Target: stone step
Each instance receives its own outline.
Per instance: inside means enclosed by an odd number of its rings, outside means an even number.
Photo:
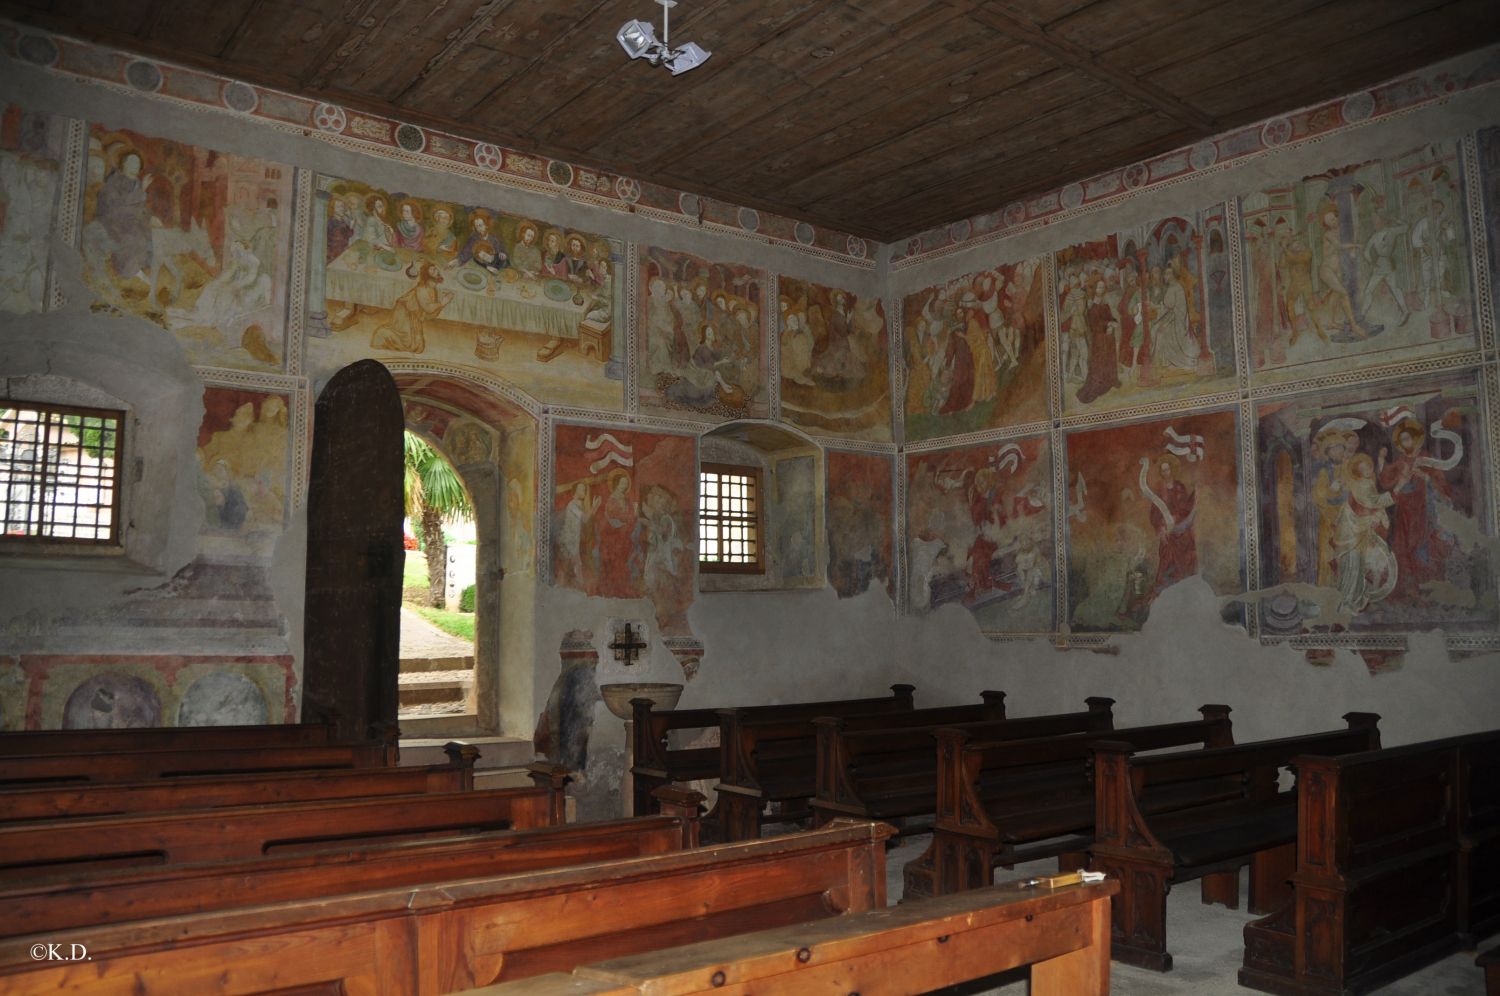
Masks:
[[[431,713],[431,709],[416,709],[422,707],[451,706],[443,712],[464,712],[473,710],[475,690],[474,674],[473,670],[449,670],[445,671],[426,671],[401,674],[398,680],[398,719],[401,710]]]
[[[472,671],[475,665],[473,655],[465,656],[427,658],[423,657],[401,658],[400,663],[400,671],[401,675],[433,671],[466,670]]]
[[[440,764],[448,760],[441,747],[451,740],[459,740],[479,747],[480,753],[475,772],[506,768],[523,768],[535,758],[535,751],[531,740],[513,737],[483,736],[472,737],[452,736],[427,738],[403,737],[400,746],[401,762],[402,766]],[[401,725],[404,732],[408,729],[408,722],[403,720]],[[453,717],[442,717],[450,722]]]
[[[421,739],[431,740],[436,739],[439,744],[454,740],[468,740],[483,735],[477,714],[472,708],[438,712],[413,707],[405,712],[398,712],[398,723],[404,738],[403,745]]]

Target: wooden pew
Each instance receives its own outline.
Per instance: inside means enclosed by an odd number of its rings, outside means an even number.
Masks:
[[[0,825],[0,882],[60,873],[78,873],[105,868],[233,860],[309,849],[354,841],[409,839],[416,836],[557,825],[563,821],[565,770],[539,763],[532,766],[533,787],[498,790],[334,800],[41,821]]]
[[[282,772],[212,776],[187,776],[117,784],[65,783],[53,786],[0,790],[0,824],[33,820],[308,801],[312,800],[469,791],[473,788],[473,771],[479,752],[473,745],[451,742],[443,747],[450,760],[444,765],[361,768],[347,770]]]
[[[1345,754],[1379,748],[1378,715],[1348,712],[1346,729],[1205,750],[1136,757],[1129,743],[1103,742],[1095,745],[1095,843],[1089,850],[1092,867],[1118,878],[1123,885],[1113,907],[1113,958],[1157,971],[1170,971],[1172,959],[1165,946],[1165,899],[1169,884],[1203,878],[1203,902],[1221,902],[1235,909],[1238,903],[1238,868],[1250,862],[1250,911],[1265,914],[1283,903],[1288,895],[1284,883],[1294,868],[1297,830],[1296,792],[1278,790],[1279,771],[1302,753]]]
[[[669,992],[678,996],[726,992],[770,996],[857,992],[862,996],[899,996],[954,985],[1030,964],[1030,996],[1084,996],[1107,993],[1109,986],[1109,901],[1119,884],[1109,881],[1047,889],[1013,883],[805,924],[773,929],[580,966],[570,975],[557,974],[472,990],[459,996],[546,996],[552,992],[623,996]]]
[[[1004,692],[984,690],[981,703],[888,713],[847,710],[837,714],[807,710],[783,711],[778,707],[720,710],[720,768],[717,805],[710,817],[726,841],[758,838],[764,823],[798,821],[812,817],[809,803],[816,791],[817,738],[815,720],[828,716],[845,719],[849,729],[878,728],[1005,720]]]
[[[816,742],[815,791],[809,804],[817,826],[836,816],[888,820],[935,815],[937,767],[935,732],[941,728],[959,729],[975,740],[1025,739],[1081,732],[1105,733],[1113,729],[1112,698],[1089,697],[1086,711],[1050,715],[961,723],[919,721],[934,711],[920,710],[898,717],[901,723],[862,730],[863,722],[837,717],[820,717],[814,721]],[[924,832],[932,827],[904,825],[902,832]]]
[[[188,775],[333,770],[393,766],[399,761],[395,742],[383,744],[332,744],[260,748],[152,749],[127,752],[70,753],[0,757],[0,789],[71,783],[120,783]]]
[[[1500,805],[1494,776],[1500,769],[1499,730],[1338,757],[1299,757],[1294,762],[1298,778],[1297,860],[1290,901],[1280,910],[1244,927],[1245,951],[1239,984],[1262,991],[1291,994],[1364,993],[1464,948],[1497,929],[1492,913],[1500,899]]]
[[[669,742],[672,734],[687,731],[699,733],[720,727],[720,710],[711,708],[687,710],[655,710],[651,699],[632,700],[633,717],[631,743],[634,792],[632,812],[638,815],[651,811],[651,791],[658,786],[720,777],[720,746],[696,747],[672,747]],[[825,714],[842,715],[860,713],[894,713],[912,710],[914,686],[906,684],[891,685],[892,696],[748,707],[741,713],[752,718],[773,715],[810,719]]]
[[[884,850],[891,829],[876,823],[839,823],[822,829],[765,840],[493,878],[449,882],[71,931],[66,942],[84,946],[89,960],[81,965],[32,960],[32,945],[51,939],[35,934],[0,941],[0,994],[42,992],[240,995],[273,991],[356,992],[373,996],[429,996],[572,968],[584,962],[885,906]]]
[[[90,875],[36,879],[0,889],[0,937],[27,934],[52,934],[87,927],[401,887],[667,853],[697,846],[697,813],[703,798],[699,793],[671,786],[660,788],[663,815],[587,824],[471,834],[425,840],[368,844],[356,841],[347,847],[235,861],[120,870]]]
[[[954,729],[937,731],[934,832],[927,850],[903,869],[907,896],[941,895],[990,885],[994,868],[1056,855],[1062,870],[1081,867],[1094,827],[1093,749],[1101,734],[1090,732],[1026,739],[983,739],[970,730]],[[1199,720],[1120,729],[1107,736],[1141,751],[1190,746],[1223,747],[1233,743],[1228,705],[1204,705]]]
[[[1492,948],[1476,957],[1476,965],[1485,971],[1485,996],[1500,996],[1500,948]]]
[[[142,750],[241,749],[249,747],[289,747],[323,745],[333,742],[333,726],[324,722],[253,725],[21,731],[0,733],[0,757],[37,754],[129,752]]]

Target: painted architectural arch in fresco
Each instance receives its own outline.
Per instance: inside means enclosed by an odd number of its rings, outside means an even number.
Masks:
[[[499,376],[550,402],[619,410],[624,407],[623,299],[617,274],[624,248],[618,240],[413,191],[383,190],[358,180],[319,176],[315,183],[309,302],[309,360],[318,370],[332,370],[366,356],[418,357],[455,363]]]
[[[105,304],[147,319],[178,335],[193,363],[250,370],[276,369],[285,366],[285,323],[293,185],[293,168],[94,124],[91,129],[81,239],[85,279]]]
[[[1235,361],[1228,242],[1223,204],[1191,215],[1170,217],[1067,248],[1056,255],[1059,350],[1064,413],[1112,410],[1150,402],[1199,396],[1219,389],[1234,376]]]
[[[1199,575],[1220,595],[1243,590],[1241,517],[1237,485],[1237,414],[1218,410],[1068,434],[1066,442],[1068,491],[1067,524],[1069,625],[1075,632],[1126,632],[1140,629],[1156,597],[1171,584]]]
[[[921,613],[954,602],[972,611],[982,631],[1000,633],[1033,633],[1050,631],[1054,625],[1052,500],[1050,446],[1045,437],[1005,441],[962,449],[913,454],[908,457],[907,528],[910,601],[913,609]]]
[[[767,414],[768,381],[763,317],[765,271],[741,265],[713,262],[689,254],[648,247],[642,249],[640,258],[641,402],[643,407],[704,413],[728,418],[763,417]]]
[[[778,288],[780,300],[780,378],[782,418],[813,432],[884,441],[891,439],[891,404],[889,378],[887,325],[883,305],[877,296],[860,297],[843,290],[781,276]]]
[[[1426,146],[1392,158],[1348,165],[1264,189],[1240,200],[1246,251],[1246,300],[1251,366],[1258,379],[1283,380],[1326,372],[1328,368],[1369,367],[1474,346],[1474,324],[1471,255],[1459,145],[1456,141]]]
[[[1263,404],[1258,410],[1261,541],[1262,632],[1275,635],[1335,629],[1402,630],[1494,628],[1496,621],[1496,549],[1485,533],[1490,512],[1480,390],[1474,375],[1464,374]]]
[[[597,596],[611,598],[649,598],[655,608],[660,629],[666,635],[688,634],[686,612],[694,597],[696,549],[697,454],[696,438],[626,431],[611,427],[560,425],[555,430],[555,486],[552,498],[553,583]]]
[[[902,304],[906,356],[905,426],[908,439],[919,440],[1029,423],[1047,419],[1047,381],[1044,259],[1038,258],[965,275],[907,296]]]

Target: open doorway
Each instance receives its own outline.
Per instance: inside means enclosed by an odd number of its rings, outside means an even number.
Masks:
[[[405,727],[428,720],[445,720],[456,729],[479,727],[475,648],[477,543],[474,503],[460,473],[438,444],[423,437],[421,427],[405,429],[403,451],[404,548],[398,721]]]
[[[400,392],[405,429],[430,450],[467,499],[468,511],[440,516],[424,528],[420,512],[410,517],[403,575],[401,717],[402,738],[482,738],[530,733],[533,659],[532,652],[537,445],[536,419],[493,387],[450,371],[436,372],[394,362],[392,371]],[[425,553],[431,549],[440,568],[430,578]]]

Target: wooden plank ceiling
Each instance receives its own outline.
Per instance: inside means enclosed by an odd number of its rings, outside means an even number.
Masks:
[[[801,218],[889,242],[1250,121],[1352,90],[1500,38],[1500,3],[1490,0],[918,0],[682,0],[673,17],[673,38],[696,41],[715,54],[706,65],[680,77],[627,59],[613,37],[627,18],[660,19],[653,0],[0,0],[0,10],[11,18],[280,88]]]

